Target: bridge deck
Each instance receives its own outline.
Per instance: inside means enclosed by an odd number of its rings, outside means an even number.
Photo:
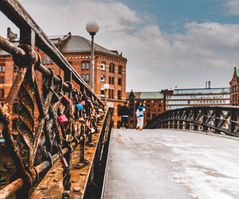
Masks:
[[[145,130],[141,132],[134,130],[113,130],[110,146],[107,166],[105,183],[102,197],[105,199],[136,199],[134,198],[153,199],[157,198],[164,199],[187,199],[191,198],[208,199],[224,199],[239,198],[239,141],[215,136],[204,135],[198,133],[157,129],[153,130]]]

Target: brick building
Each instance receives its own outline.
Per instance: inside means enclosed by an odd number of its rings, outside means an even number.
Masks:
[[[211,89],[210,82],[208,82],[208,86],[205,88],[197,88],[175,89],[170,92],[169,91],[167,95],[165,95],[165,99],[166,111],[176,109],[188,107],[205,106],[225,106],[230,104],[230,88],[228,87],[212,88]]]
[[[122,53],[118,53],[117,51],[109,50],[99,45],[95,44],[94,47],[95,54],[94,65],[94,90],[97,96],[101,98],[103,101],[107,101],[108,106],[114,107],[114,116],[113,114],[114,127],[116,127],[120,120],[118,113],[118,107],[122,106],[126,99],[126,69],[127,59],[122,56]],[[85,38],[80,36],[72,35],[69,32],[68,35],[63,36],[51,37],[51,41],[55,44],[68,61],[88,84],[90,84],[90,75],[91,45],[91,41]],[[12,59],[10,55],[4,51],[0,50],[0,100],[3,101],[4,97],[6,97],[13,82],[14,78],[16,74],[17,67],[14,67]],[[51,59],[43,53],[39,52],[42,56],[42,63],[47,67],[53,70],[57,74],[63,76],[63,71],[53,63]],[[104,84],[109,84],[109,90],[104,90]],[[13,130],[15,127],[15,122],[14,118],[12,124]],[[13,112],[16,110],[15,104],[12,108]]]
[[[238,106],[239,104],[239,69],[235,67],[234,66],[234,70],[232,78],[230,82],[229,81],[230,85],[230,103],[231,105]]]
[[[154,117],[159,114],[165,111],[164,98],[164,94],[161,92],[135,92],[131,91],[130,93],[127,93],[127,98],[128,106],[130,110],[131,114],[129,118],[129,127],[134,128],[136,125],[136,104],[140,102],[144,105],[146,110],[144,120],[145,125],[148,121],[149,121]]]

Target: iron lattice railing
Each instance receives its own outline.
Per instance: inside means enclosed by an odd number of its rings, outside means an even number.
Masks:
[[[234,106],[222,107],[211,106],[207,107],[192,107],[173,110],[168,111],[161,114],[153,118],[146,126],[146,128],[163,128],[190,129],[197,130],[210,131],[216,133],[224,133],[228,135],[235,136],[239,136],[239,108]]]
[[[0,191],[0,198],[6,198],[15,193],[17,197],[22,199],[29,197],[30,192],[34,194],[33,186],[44,179],[42,175],[46,173],[54,164],[59,159],[61,159],[63,168],[62,177],[62,195],[56,198],[69,198],[71,194],[71,154],[78,145],[80,149],[79,162],[75,167],[81,168],[88,163],[85,156],[85,147],[95,147],[94,157],[88,168],[87,184],[92,175],[95,162],[101,163],[104,145],[107,141],[111,126],[112,110],[104,111],[104,106],[102,102],[69,63],[34,21],[17,0],[0,0],[0,10],[19,28],[20,32],[19,46],[16,46],[8,40],[0,36],[0,48],[12,55],[14,63],[18,66],[18,71],[10,91],[3,104],[0,105],[0,118],[3,125],[2,133],[7,147],[12,157],[16,167],[16,173],[12,182]],[[53,71],[45,67],[42,63],[39,51],[44,52],[60,68],[64,71],[64,77],[55,75]],[[17,101],[18,105],[17,135],[13,135],[10,129],[11,114],[10,107]],[[81,190],[81,197],[83,197],[85,190]],[[44,186],[51,186],[48,183]],[[98,138],[94,135],[98,133]]]

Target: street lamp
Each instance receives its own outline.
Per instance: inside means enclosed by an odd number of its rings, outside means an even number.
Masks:
[[[91,70],[90,77],[91,80],[90,85],[91,87],[94,91],[94,37],[99,30],[99,25],[95,22],[91,21],[86,24],[86,28],[87,32],[91,35],[91,65],[90,72]]]
[[[103,86],[105,93],[105,104],[107,108],[107,100],[108,92],[106,92],[110,89],[110,85],[106,83],[103,85]]]

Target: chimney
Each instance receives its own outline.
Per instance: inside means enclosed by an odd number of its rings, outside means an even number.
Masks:
[[[207,80],[206,83],[206,87],[205,87],[207,90]]]
[[[210,90],[211,86],[211,81],[208,81],[208,87]]]

